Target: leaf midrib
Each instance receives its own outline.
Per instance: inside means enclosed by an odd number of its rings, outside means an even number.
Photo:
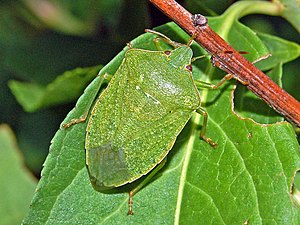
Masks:
[[[183,162],[181,175],[178,190],[178,194],[176,208],[175,213],[175,217],[174,224],[177,225],[179,224],[181,207],[182,200],[185,182],[186,182],[186,177],[189,163],[193,148],[196,136],[196,131],[197,123],[198,125],[200,119],[200,115],[195,115],[192,119],[193,123],[192,124],[191,130],[191,134],[188,141],[186,145],[186,151],[185,156]]]

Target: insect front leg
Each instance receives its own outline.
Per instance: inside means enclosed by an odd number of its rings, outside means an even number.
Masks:
[[[234,77],[233,74],[227,74],[222,78],[218,84],[214,85],[213,84],[208,87],[212,89],[216,89],[218,88],[222,85],[227,81],[233,78]],[[217,67],[222,68],[220,69],[224,68],[223,64],[221,62],[217,61],[216,57],[212,56],[211,59],[212,64]],[[271,56],[271,54],[267,54],[267,55],[261,57],[257,59],[252,62],[254,64],[262,60],[266,59]],[[246,86],[249,85],[248,81],[243,80],[236,78],[236,79],[244,85]]]
[[[150,173],[150,174],[146,176],[146,177],[139,185],[129,192],[128,206],[128,208],[129,206],[127,215],[133,215],[133,207],[132,209],[133,203],[133,196],[147,184],[148,184],[155,175],[162,169],[165,164],[167,160],[167,158],[164,158]]]
[[[145,29],[145,32],[154,34],[158,36],[159,37],[157,37],[153,40],[155,45],[158,50],[165,50],[159,45],[159,41],[162,41],[170,45],[174,48],[176,48],[182,45],[182,44],[176,42],[171,40],[170,38],[163,34],[157,31],[156,31],[149,29]]]
[[[93,104],[94,101],[102,85],[109,83],[112,77],[112,75],[106,74],[106,73],[94,79],[99,79],[98,83],[99,89],[96,90],[94,94],[93,98],[91,98],[89,102],[86,105],[84,110],[83,111],[82,115],[78,118],[74,118],[72,119],[68,122],[63,124],[62,127],[66,129],[72,126],[73,125],[80,123],[85,122],[87,118],[91,108],[92,108]]]
[[[200,107],[195,111],[204,117],[203,122],[200,134],[200,138],[201,138],[211,145],[211,146],[215,148],[216,146],[217,148],[217,143],[214,142],[209,138],[205,135],[206,131],[208,116],[208,115],[205,109],[201,107]]]
[[[72,126],[73,125],[83,122],[85,122],[88,114],[88,111],[87,111],[79,118],[75,118],[73,119],[69,122],[62,125],[64,129],[65,128],[66,129]]]
[[[227,81],[233,78],[233,75],[232,74],[228,74],[224,76],[219,82],[220,83],[215,84],[209,83],[202,81],[195,80],[194,83],[195,81],[196,86],[198,89],[203,88],[213,89],[217,89],[221,86]]]

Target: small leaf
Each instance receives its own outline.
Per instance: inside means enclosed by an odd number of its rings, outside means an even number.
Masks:
[[[37,84],[15,81],[10,81],[9,86],[19,103],[23,106],[24,110],[28,112],[32,112],[45,107],[71,102],[79,97],[86,86],[91,80],[95,78],[98,72],[101,67],[97,65],[96,67],[86,68],[78,68],[71,71],[68,71],[57,77],[53,82],[49,84],[45,87]]]
[[[1,224],[9,225],[18,224],[22,221],[23,217],[26,215],[30,201],[34,193],[34,190],[36,186],[36,181],[30,173],[26,169],[21,158],[20,153],[16,145],[16,141],[14,135],[11,130],[7,125],[0,125],[0,170],[0,200],[1,198],[0,210]]]

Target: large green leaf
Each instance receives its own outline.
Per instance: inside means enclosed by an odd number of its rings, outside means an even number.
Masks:
[[[16,142],[14,135],[10,128],[6,125],[2,124],[0,127],[0,195],[1,202],[0,209],[1,225],[10,225],[19,224],[28,211],[28,207],[30,203],[30,199],[32,198],[36,184],[36,181],[23,164]]]
[[[299,224],[299,209],[293,204],[290,194],[294,175],[300,165],[299,147],[292,126],[284,122],[268,125],[261,125],[250,119],[241,118],[233,112],[233,96],[234,85],[229,82],[217,91],[201,90],[201,96],[209,115],[209,121],[206,134],[219,144],[216,150],[199,138],[201,116],[195,115],[178,137],[175,145],[168,156],[168,162],[154,180],[134,196],[134,216],[127,216],[128,190],[136,186],[140,180],[129,185],[119,188],[112,193],[103,193],[95,191],[90,184],[85,163],[85,154],[84,145],[86,122],[74,125],[68,129],[61,128],[56,134],[52,141],[49,154],[28,215],[23,224],[180,224],[242,224],[247,221],[251,224]],[[233,18],[223,17],[223,27],[218,24],[219,18],[208,20],[214,29],[223,34],[225,38],[236,45],[239,50],[245,50],[253,54],[249,56],[251,61],[269,52],[255,33],[240,24]],[[63,124],[74,118],[78,118],[85,114],[95,98],[101,86],[104,73],[114,74],[124,56],[125,49],[100,71],[100,75],[88,86],[85,92],[78,101],[76,106],[68,115]],[[212,67],[208,61],[197,61],[194,66],[195,78],[216,83],[220,76],[219,71]],[[179,28],[172,23],[157,29],[174,40],[186,43],[189,37]],[[152,34],[144,34],[131,42],[133,47],[147,49],[155,49]],[[201,51],[197,45],[193,45],[197,56]]]

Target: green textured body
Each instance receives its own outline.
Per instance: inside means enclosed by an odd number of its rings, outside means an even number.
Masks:
[[[191,71],[185,67],[191,64],[192,51],[189,46],[183,45],[167,52],[159,51],[150,51],[139,49],[132,49],[128,50],[122,63],[106,89],[97,100],[93,109],[88,123],[86,139],[86,161],[91,181],[95,189],[102,190],[123,185],[133,181],[146,174],[164,159],[172,147],[177,137],[196,109],[200,108],[200,96],[193,80]]]

